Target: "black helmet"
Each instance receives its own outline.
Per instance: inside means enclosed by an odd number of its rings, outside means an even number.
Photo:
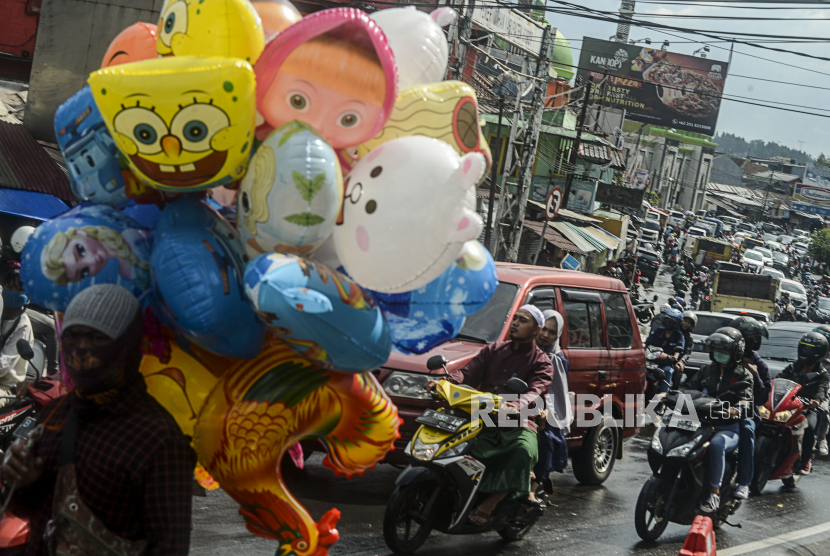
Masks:
[[[816,332],[807,332],[801,339],[798,345],[798,360],[804,365],[811,365],[820,361],[825,358],[830,350],[830,343],[822,333]]]
[[[769,338],[769,334],[766,327],[754,319],[741,316],[734,319],[729,323],[729,327],[737,329],[744,338],[746,346],[746,350],[757,351],[760,347],[762,342],[762,338]]]
[[[822,325],[817,325],[813,330],[813,332],[816,332],[821,334],[825,336],[828,340],[829,343],[830,341],[830,325],[824,324],[820,324]]]
[[[710,359],[716,363],[731,366],[742,360],[745,348],[745,342],[742,335],[737,329],[730,327],[724,327],[716,330],[713,334],[709,336],[706,342],[709,349]]]

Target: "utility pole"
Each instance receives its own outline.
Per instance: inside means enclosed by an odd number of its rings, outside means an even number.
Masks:
[[[540,241],[533,259],[531,264],[536,265],[543,245],[545,241],[545,236],[548,225],[548,219],[546,214],[541,233]],[[551,171],[549,175],[549,182],[546,195],[546,202],[553,189],[553,172]]]
[[[502,236],[501,223],[503,219],[507,202],[508,191],[507,188],[507,181],[511,172],[512,156],[517,132],[519,117],[521,109],[521,98],[522,96],[521,85],[518,88],[511,129],[508,141],[506,145],[506,151],[497,213],[496,214],[495,225],[496,229],[492,237],[489,247],[492,256],[497,260],[502,241]]]
[[[605,92],[607,75],[607,71],[603,73],[603,77],[600,88],[599,98],[593,131],[597,132],[599,128],[599,123]]]
[[[537,146],[542,124],[545,98],[551,61],[552,49],[556,31],[552,26],[546,25],[543,31],[542,41],[534,73],[533,88],[528,131],[525,135],[525,143],[522,152],[517,195],[518,199],[517,215],[514,221],[512,243],[506,257],[508,262],[517,262],[518,254],[527,202],[532,186],[533,169],[537,151]]]
[[[453,42],[455,58],[450,68],[450,73],[453,80],[463,81],[463,77],[464,67],[466,63],[467,49],[466,42],[469,41],[471,34],[471,26],[466,15],[466,3],[462,3],[457,6],[459,15],[455,23],[455,34]]]
[[[569,158],[569,166],[570,170],[567,175],[563,197],[560,210],[567,208],[569,197],[576,168],[576,162],[581,141],[582,131],[585,122],[586,112],[592,86],[592,82],[588,80],[585,86],[585,91],[582,105],[577,123],[576,135]]]
[[[491,153],[494,157],[492,164],[492,171],[490,181],[490,191],[484,244],[489,247],[491,242],[493,215],[493,209],[495,201],[496,181],[499,163],[501,159],[501,154],[502,150],[501,139],[502,122],[504,103],[503,95],[499,100],[499,112],[497,128],[496,145],[498,152],[493,153],[491,148]]]

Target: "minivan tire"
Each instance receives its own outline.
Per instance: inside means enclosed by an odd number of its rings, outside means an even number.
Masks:
[[[581,483],[587,485],[599,485],[605,482],[612,472],[621,436],[614,426],[614,420],[610,417],[604,417],[601,423],[589,430],[581,448],[572,458],[572,464],[575,478]]]

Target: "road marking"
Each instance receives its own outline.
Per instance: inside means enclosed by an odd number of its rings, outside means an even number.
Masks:
[[[826,523],[776,536],[761,540],[720,550],[718,550],[718,556],[738,556],[784,544],[797,540],[830,531],[830,521]]]

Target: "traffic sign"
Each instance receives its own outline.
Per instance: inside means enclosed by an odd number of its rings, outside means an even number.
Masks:
[[[562,192],[560,188],[556,187],[551,192],[547,199],[546,208],[546,217],[549,222],[555,219],[559,212],[562,200]]]

